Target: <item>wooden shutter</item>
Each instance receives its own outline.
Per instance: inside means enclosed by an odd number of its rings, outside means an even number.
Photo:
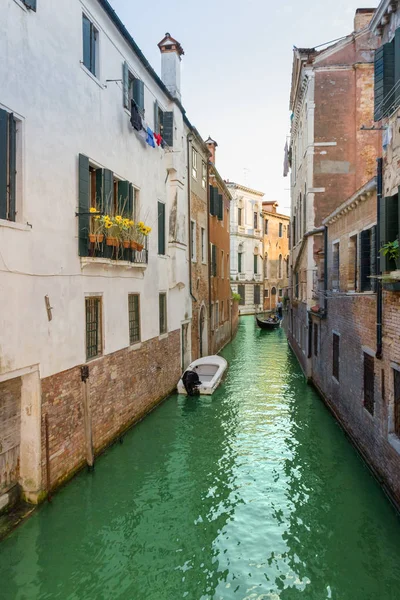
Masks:
[[[8,113],[0,108],[0,219],[6,219],[7,215],[8,173]]]
[[[392,42],[383,45],[375,51],[374,70],[374,121],[380,121],[388,112],[395,99],[395,95],[393,90],[394,84],[394,74],[395,70],[394,59],[394,54],[395,44],[393,39]]]
[[[8,198],[9,196],[8,213],[7,218],[12,221],[15,221],[16,213],[16,124],[13,113],[9,113],[9,118],[9,154],[8,158],[9,176],[9,181]]]
[[[376,290],[376,286],[377,282],[376,278],[377,272],[377,249],[376,238],[377,226],[373,226],[370,230],[370,273],[371,277],[370,281],[371,289],[374,293]]]
[[[90,208],[89,183],[89,158],[81,154],[79,156],[78,176],[79,178],[79,189],[78,212],[79,213],[78,222],[79,234],[78,232],[79,242],[79,256],[88,256],[89,252],[89,240],[90,218],[89,212]]]
[[[213,189],[214,189],[212,185],[209,186],[210,204],[210,214],[213,215],[214,213],[214,194]]]
[[[114,204],[114,194],[113,175],[113,171],[106,169],[102,172],[104,173],[103,182],[103,189],[104,207],[106,212],[108,213],[112,212]]]
[[[340,358],[339,357],[340,339],[339,335],[333,333],[333,358],[332,373],[335,378],[339,381],[339,362]]]
[[[224,209],[223,196],[220,194],[218,194],[218,219],[222,221],[223,219],[223,207]]]
[[[399,233],[399,217],[400,215],[399,210],[398,195],[381,198],[379,207],[380,211],[380,238],[381,246],[396,239]],[[380,256],[380,264],[382,272],[388,272],[394,270],[396,267],[395,263],[390,261],[388,256],[385,256],[381,251]]]
[[[128,109],[130,109],[129,100],[129,70],[127,62],[124,62],[122,66],[123,68],[123,106]]]
[[[83,47],[83,63],[85,67],[89,70],[91,69],[91,24],[89,20],[85,14],[82,15]]]
[[[154,103],[154,131],[155,133],[159,133],[160,128],[159,117],[159,106],[157,100],[155,100]]]
[[[374,358],[368,354],[364,352],[364,405],[366,409],[372,416],[374,413]]]
[[[165,254],[165,204],[158,201],[158,254],[163,255]]]
[[[139,79],[135,78],[133,81],[133,98],[135,101],[137,105],[139,110],[143,112],[144,110],[144,83]]]
[[[256,305],[260,304],[260,287],[259,285],[255,285],[254,288],[254,304]]]
[[[361,231],[360,236],[360,291],[367,291],[371,289],[371,282],[370,278],[371,272],[371,234],[369,229]]]
[[[253,258],[254,264],[254,274],[257,274],[258,272],[258,256],[256,255],[255,254]]]
[[[212,273],[215,278],[217,275],[217,248],[213,243],[212,246]]]
[[[119,208],[119,211],[125,215],[132,216],[132,209],[130,205],[130,196],[129,189],[130,183],[127,181],[118,181],[118,187],[117,185],[118,193],[117,204]]]
[[[169,147],[173,147],[174,130],[174,126],[173,111],[167,112],[164,112],[163,119],[163,138],[165,142]]]
[[[36,12],[37,4],[37,0],[23,0],[24,3],[27,7]]]

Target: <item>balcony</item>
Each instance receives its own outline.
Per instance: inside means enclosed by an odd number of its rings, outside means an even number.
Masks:
[[[128,268],[146,268],[148,263],[148,248],[147,237],[145,240],[145,247],[141,250],[126,248],[121,244],[116,246],[107,245],[106,238],[101,242],[90,242],[88,238],[88,251],[87,255],[81,257],[81,263],[83,267],[92,264],[100,264],[111,265]]]
[[[261,282],[262,280],[262,275],[260,274],[254,274],[254,280],[257,282]]]
[[[245,281],[246,279],[246,274],[244,273],[239,273],[238,276],[238,280],[241,281]]]

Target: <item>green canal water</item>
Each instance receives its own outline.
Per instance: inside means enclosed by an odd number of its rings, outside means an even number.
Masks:
[[[400,596],[400,522],[393,508],[317,395],[306,385],[296,361],[289,349],[283,331],[263,332],[255,328],[253,318],[243,318],[235,341],[223,353],[230,365],[226,381],[212,398],[171,397],[125,436],[123,445],[115,445],[97,461],[94,474],[82,473],[0,544],[0,600],[68,599],[73,600],[176,600],[184,597],[190,600],[398,600]]]

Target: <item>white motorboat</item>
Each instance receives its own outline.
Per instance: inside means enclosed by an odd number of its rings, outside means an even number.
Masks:
[[[201,358],[194,361],[188,366],[178,383],[177,388],[179,394],[187,394],[183,381],[184,374],[191,371],[197,374],[201,383],[197,388],[198,392],[203,395],[211,395],[219,385],[221,381],[228,364],[226,360],[223,357],[216,355]]]

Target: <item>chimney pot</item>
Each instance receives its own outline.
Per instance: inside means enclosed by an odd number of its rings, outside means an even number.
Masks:
[[[206,143],[208,149],[211,155],[210,158],[211,162],[215,165],[216,155],[216,148],[218,145],[216,141],[214,140],[209,136],[205,143]]]

